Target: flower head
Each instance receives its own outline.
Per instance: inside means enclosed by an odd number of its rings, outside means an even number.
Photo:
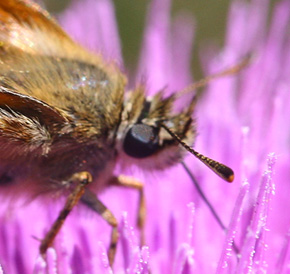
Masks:
[[[204,49],[200,56],[206,75],[220,71],[238,62],[250,53],[253,57],[249,67],[234,75],[215,80],[208,85],[198,103],[196,112],[198,132],[195,148],[201,152],[231,166],[235,171],[237,177],[232,185],[226,184],[203,166],[190,154],[185,161],[227,229],[222,229],[201,196],[197,193],[189,176],[181,164],[162,173],[144,174],[138,170],[130,171],[132,175],[144,181],[148,215],[145,228],[146,246],[139,246],[139,232],[136,226],[136,216],[138,196],[134,190],[111,188],[102,193],[100,198],[111,210],[119,221],[120,239],[114,269],[114,273],[148,273],[150,268],[152,273],[227,273],[286,272],[289,259],[289,218],[287,211],[289,204],[289,143],[290,125],[288,120],[290,96],[289,71],[289,41],[290,2],[285,0],[275,5],[269,27],[267,23],[269,8],[268,2],[257,0],[248,2],[242,0],[231,3],[224,49],[217,51]],[[27,206],[18,208],[12,216],[6,211],[1,215],[0,232],[2,243],[0,247],[0,263],[6,273],[44,273],[46,268],[52,274],[57,269],[59,273],[112,273],[106,252],[109,242],[110,228],[99,216],[81,207],[71,213],[56,240],[54,248],[49,249],[45,260],[38,256],[39,241],[29,236],[40,237],[56,217],[62,205],[44,205],[35,201]],[[148,14],[143,44],[137,71],[130,76],[138,83],[145,77],[148,95],[164,88],[167,95],[191,83],[190,62],[194,31],[191,15],[184,13],[172,21],[170,17],[170,0],[152,0]],[[101,53],[109,60],[116,60],[121,67],[123,63],[113,4],[110,0],[74,1],[69,9],[59,17],[62,26],[77,40],[90,49]],[[184,97],[179,108],[187,101]]]

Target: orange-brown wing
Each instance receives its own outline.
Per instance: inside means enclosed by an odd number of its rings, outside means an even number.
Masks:
[[[41,9],[41,7],[34,3],[23,0],[0,0],[0,45],[4,50],[12,46],[22,50],[23,51],[32,54],[48,55],[58,57],[70,58],[94,64],[102,62],[102,57],[99,55],[93,55],[89,53],[71,39],[51,17],[47,12]]]

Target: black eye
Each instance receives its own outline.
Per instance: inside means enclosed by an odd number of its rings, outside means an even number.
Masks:
[[[144,158],[153,154],[157,151],[159,138],[158,137],[159,129],[154,127],[143,124],[136,124],[132,126],[132,127],[128,132],[124,140],[123,146],[125,153],[132,157],[137,158]]]

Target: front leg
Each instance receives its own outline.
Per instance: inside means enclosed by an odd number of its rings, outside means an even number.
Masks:
[[[81,197],[81,201],[89,207],[100,215],[112,228],[110,243],[108,254],[109,262],[110,266],[112,266],[115,258],[118,239],[119,239],[119,236],[117,228],[118,224],[117,220],[111,211],[99,200],[95,194],[88,189],[85,189],[85,194]],[[139,190],[139,196],[138,219],[137,224],[141,231],[141,245],[145,244],[144,243],[144,225],[146,212],[145,208],[145,201],[143,188],[143,184],[132,177],[122,175],[120,176],[111,178],[108,183],[111,185],[133,188]]]
[[[99,200],[95,194],[88,189],[86,189],[84,194],[81,198],[81,201],[89,207],[100,215],[112,228],[110,243],[109,249],[108,252],[108,257],[110,266],[112,266],[113,265],[116,253],[117,244],[119,237],[118,231],[117,228],[118,224],[117,220],[111,211]]]
[[[85,187],[90,183],[92,182],[92,177],[90,173],[86,172],[81,172],[73,175],[69,181],[76,184],[76,186],[72,193],[70,193],[63,208],[60,212],[57,219],[55,221],[48,232],[46,234],[43,240],[41,241],[40,250],[41,255],[43,256],[45,255],[47,250],[52,244],[54,240],[62,226],[65,220],[75,205],[76,205],[83,195],[85,191]]]
[[[125,175],[120,175],[117,177],[112,177],[110,181],[111,186],[112,185],[130,188],[136,189],[139,193],[139,199],[137,217],[137,225],[140,230],[140,244],[141,246],[145,245],[145,236],[144,229],[146,217],[146,205],[144,191],[144,184],[133,177]]]

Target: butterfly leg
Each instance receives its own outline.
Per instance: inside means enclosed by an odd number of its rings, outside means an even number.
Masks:
[[[95,194],[88,189],[86,189],[84,194],[81,199],[81,201],[89,207],[100,215],[112,228],[110,243],[108,254],[109,262],[110,266],[112,266],[114,262],[116,252],[117,244],[119,238],[119,234],[117,229],[118,223],[112,212],[99,200]]]
[[[117,177],[113,177],[110,182],[111,185],[121,186],[124,187],[133,188],[139,191],[139,201],[137,219],[137,225],[140,230],[140,244],[141,246],[145,244],[145,236],[144,229],[146,217],[146,205],[144,191],[144,184],[133,177],[124,175],[121,175]]]
[[[119,236],[117,228],[118,223],[112,212],[99,200],[95,194],[88,189],[86,189],[85,194],[81,197],[81,201],[89,207],[100,215],[101,215],[104,220],[111,226],[112,226],[112,230],[110,244],[108,252],[109,263],[112,267],[116,252],[117,244]],[[144,245],[145,242],[144,237],[144,228],[146,212],[144,192],[143,184],[132,177],[122,175],[117,177],[113,177],[109,180],[109,184],[112,185],[133,188],[139,190],[139,196],[138,217],[137,224],[140,229],[141,233],[141,245]]]
[[[86,172],[81,172],[73,175],[71,179],[69,181],[76,184],[76,186],[72,193],[70,193],[63,208],[60,212],[57,218],[50,229],[46,234],[44,239],[41,242],[40,248],[40,253],[44,256],[47,250],[52,244],[54,240],[62,226],[65,220],[73,208],[78,202],[84,193],[85,192],[85,188],[88,184],[92,182],[92,177],[90,173]]]

